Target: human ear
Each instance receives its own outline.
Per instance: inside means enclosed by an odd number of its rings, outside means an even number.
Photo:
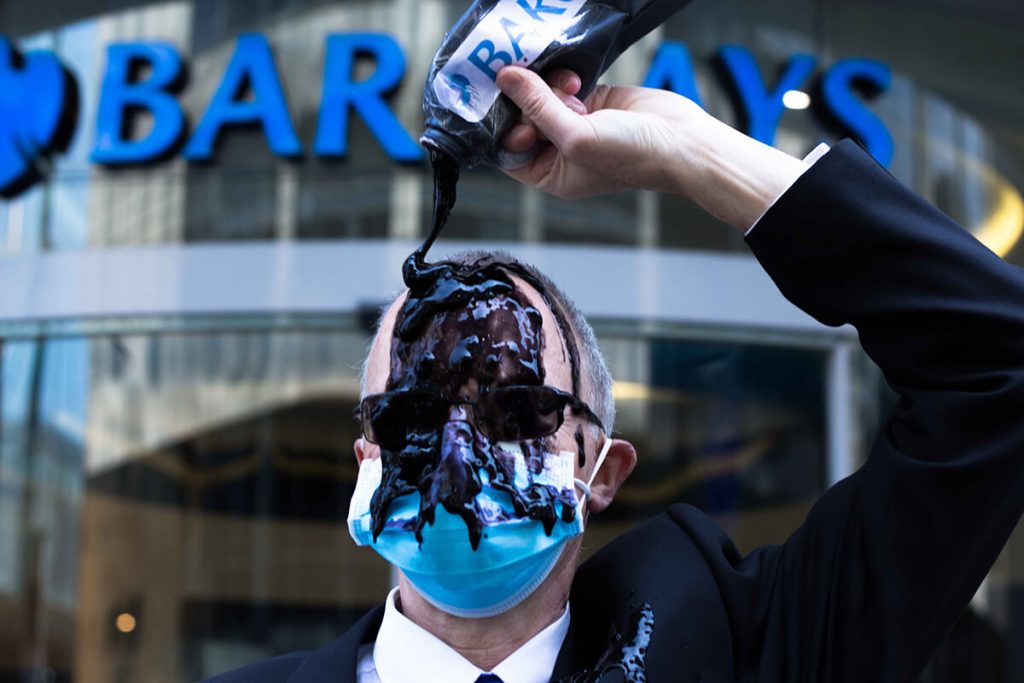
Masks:
[[[355,456],[358,464],[361,464],[366,455],[366,449],[367,443],[363,437],[356,439],[353,445]]]
[[[618,490],[634,469],[637,461],[637,454],[632,444],[626,441],[614,439],[611,444],[606,457],[591,486],[592,496],[589,503],[588,508],[592,513],[599,513],[606,509],[611,503]]]
[[[353,449],[357,460],[357,464],[361,464],[367,458],[372,459],[380,457],[380,447],[366,440],[365,437],[360,437],[353,443]]]

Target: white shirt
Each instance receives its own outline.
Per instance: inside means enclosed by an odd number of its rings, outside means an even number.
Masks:
[[[445,643],[407,618],[398,610],[395,600],[398,588],[392,590],[386,601],[384,615],[375,643],[366,645],[360,650],[357,667],[357,683],[474,683],[483,673],[492,673],[500,677],[504,683],[548,683],[570,623],[568,604],[558,619],[524,644],[490,672],[480,670]]]
[[[811,153],[804,157],[803,161],[807,169],[811,167],[831,150],[830,146],[826,143],[820,143]],[[745,233],[745,236],[749,235],[764,217],[781,197],[781,195],[773,201],[771,205]]]

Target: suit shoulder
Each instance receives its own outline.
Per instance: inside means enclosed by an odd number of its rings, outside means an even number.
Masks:
[[[609,571],[609,565],[617,565],[625,558],[631,565],[640,566],[645,564],[660,565],[664,559],[675,554],[690,554],[694,546],[694,535],[701,533],[703,525],[697,521],[703,519],[705,524],[711,524],[701,511],[684,504],[678,504],[620,534],[608,543],[584,564],[600,567],[601,572]]]
[[[206,679],[203,683],[285,683],[299,666],[308,656],[309,652],[297,652],[278,656],[271,659],[241,667]]]
[[[662,513],[630,529],[610,542],[586,563],[603,572],[619,565],[625,560],[634,567],[648,565],[657,571],[671,558],[693,562],[700,560],[704,564],[733,566],[741,562],[742,556],[726,532],[701,510],[688,504],[678,503],[670,506]]]

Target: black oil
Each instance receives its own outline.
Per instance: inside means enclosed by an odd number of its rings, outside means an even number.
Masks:
[[[579,374],[575,339],[565,315],[540,281],[520,268],[485,259],[469,265],[447,262],[427,263],[427,253],[443,229],[456,202],[459,166],[439,150],[430,150],[435,184],[433,223],[429,237],[403,264],[403,277],[409,293],[398,314],[392,344],[388,391],[419,389],[441,392],[445,396],[468,398],[492,386],[545,384],[543,317],[510,277],[517,275],[536,289],[552,310],[564,338],[572,375],[573,393],[578,395]],[[382,450],[382,483],[371,502],[375,539],[384,528],[388,506],[398,497],[419,492],[420,508],[414,531],[421,543],[424,525],[434,523],[437,504],[464,520],[473,549],[478,547],[485,522],[476,498],[483,488],[482,472],[492,488],[510,495],[516,517],[539,520],[549,535],[559,519],[569,523],[575,518],[575,492],[532,481],[544,469],[545,438],[520,443],[531,481],[524,491],[515,485],[513,458],[475,429],[471,423],[460,416],[425,432],[408,433],[405,447],[399,451]]]
[[[585,466],[586,462],[585,443],[582,425],[578,425],[575,434],[575,439],[578,451],[578,465],[581,469]]]
[[[650,604],[645,603],[631,615],[626,635],[618,633],[612,638],[608,648],[592,669],[588,669],[569,677],[558,679],[557,683],[598,683],[611,673],[611,680],[624,680],[628,683],[647,683],[646,669],[647,653],[653,635],[655,622],[653,609]]]

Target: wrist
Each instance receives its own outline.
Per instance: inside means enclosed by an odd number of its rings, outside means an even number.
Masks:
[[[676,165],[675,180],[676,192],[694,202],[710,214],[744,233],[785,193],[809,167],[804,162],[751,138],[708,115],[685,128]]]

